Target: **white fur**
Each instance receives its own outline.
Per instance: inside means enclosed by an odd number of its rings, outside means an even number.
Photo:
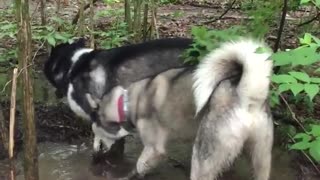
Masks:
[[[253,99],[266,99],[268,93],[269,77],[271,75],[272,65],[272,61],[267,59],[271,56],[271,52],[256,53],[257,48],[262,47],[266,48],[266,45],[262,43],[248,39],[243,39],[238,41],[225,43],[219,48],[208,54],[200,63],[193,77],[195,81],[193,87],[196,106],[196,114],[204,107],[217,84],[221,80],[225,77],[224,72],[228,70],[227,66],[232,66],[231,62],[235,61],[243,65],[243,74],[237,90],[241,98],[241,102],[248,106]]]
[[[69,105],[73,112],[74,112],[79,116],[88,120],[90,119],[89,115],[85,113],[83,109],[78,105],[72,97],[72,93],[74,92],[74,88],[72,84],[69,84],[67,96],[68,101]]]
[[[103,66],[98,66],[98,67],[94,69],[94,70],[89,73],[89,75],[91,79],[94,82],[96,93],[97,91],[100,97],[103,95],[106,81],[106,74],[105,70]]]
[[[72,62],[74,63],[79,60],[79,59],[82,55],[90,52],[94,50],[93,49],[87,48],[83,48],[78,50],[73,54],[73,55],[71,59]]]
[[[102,128],[96,125],[98,124],[94,123],[92,125],[92,129],[94,133],[94,137],[93,148],[95,152],[98,152],[100,148],[100,143],[102,142],[104,146],[108,149],[110,149],[113,144],[114,144],[116,140],[126,136],[129,135],[129,132],[122,127],[121,128],[115,135],[109,133]]]

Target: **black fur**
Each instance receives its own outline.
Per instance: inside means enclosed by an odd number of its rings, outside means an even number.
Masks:
[[[75,42],[70,44],[68,43],[63,43],[52,48],[49,58],[45,63],[44,66],[44,70],[43,70],[46,77],[49,81],[56,89],[56,93],[57,97],[66,96],[69,81],[67,77],[67,74],[70,69],[72,64],[71,59],[75,52],[80,49],[85,47],[85,40],[83,39],[79,39],[79,40]],[[63,73],[63,78],[60,80],[56,80],[55,78],[59,73]]]

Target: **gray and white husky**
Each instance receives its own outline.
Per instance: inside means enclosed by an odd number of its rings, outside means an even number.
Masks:
[[[271,161],[271,152],[273,141],[273,127],[271,115],[269,111],[267,100],[272,65],[272,61],[268,59],[272,53],[266,52],[259,53],[255,51],[260,47],[267,49],[265,44],[249,39],[242,39],[237,41],[224,43],[217,49],[209,53],[196,68],[178,68],[169,70],[150,78],[135,82],[127,87],[117,86],[99,102],[99,100],[92,100],[92,104],[100,103],[98,119],[102,125],[94,130],[100,133],[109,148],[115,140],[131,133],[126,125],[130,124],[135,127],[142,141],[144,148],[137,162],[136,168],[125,178],[129,179],[135,176],[143,176],[156,166],[166,153],[166,146],[169,141],[177,138],[190,139],[194,140],[191,169],[191,180],[215,180],[221,172],[229,166],[239,154],[245,145],[251,150],[252,164],[256,180],[269,180]]]

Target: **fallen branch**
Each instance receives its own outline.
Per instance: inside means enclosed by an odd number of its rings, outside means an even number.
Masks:
[[[282,94],[279,94],[280,97],[287,107],[294,121],[295,120],[297,123],[301,128],[304,132],[308,132],[306,130],[300,121],[296,116],[292,109],[287,101],[283,96]],[[272,84],[271,84],[274,89],[276,87]]]
[[[320,11],[316,16],[311,19],[306,21],[299,24],[298,23],[298,27],[300,27],[308,24],[316,20],[320,17]]]
[[[77,24],[78,21],[80,16],[80,9],[79,9],[76,15],[72,21],[72,23],[73,25]],[[84,6],[84,11],[90,7],[90,3],[89,3]],[[100,0],[93,0],[93,4],[97,2],[98,1]]]
[[[236,0],[233,0],[233,1],[230,5],[219,17],[209,21],[203,22],[204,24],[208,24],[216,21],[221,19],[222,17],[223,19],[223,15],[224,16],[231,10],[233,6],[236,2]]]

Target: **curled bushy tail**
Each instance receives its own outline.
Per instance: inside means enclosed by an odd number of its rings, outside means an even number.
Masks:
[[[197,114],[203,108],[208,101],[212,93],[218,84],[223,80],[237,73],[241,76],[237,89],[241,102],[245,105],[258,105],[264,103],[268,95],[270,79],[269,81],[272,70],[272,61],[267,59],[271,56],[271,51],[268,51],[268,47],[263,43],[249,39],[243,39],[236,41],[223,43],[220,47],[209,53],[200,63],[194,74],[194,79],[195,81],[193,86]],[[257,52],[258,48],[261,48],[261,52]]]

